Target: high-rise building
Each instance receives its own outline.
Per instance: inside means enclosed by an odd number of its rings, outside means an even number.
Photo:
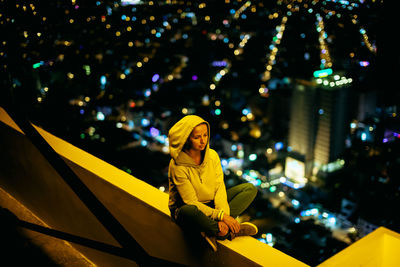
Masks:
[[[345,142],[348,126],[348,106],[349,84],[353,81],[339,74],[336,74],[325,77],[318,77],[312,81],[299,81],[296,85],[292,96],[291,113],[289,127],[288,145],[291,151],[286,161],[285,174],[288,178],[299,179],[304,177],[309,178],[317,174],[318,171],[328,172],[333,169],[336,169],[336,163],[343,165],[343,161],[338,160],[345,147]]]

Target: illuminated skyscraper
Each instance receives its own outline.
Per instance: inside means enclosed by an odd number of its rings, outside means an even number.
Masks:
[[[320,170],[327,172],[337,167],[329,163],[335,162],[340,156],[344,149],[348,123],[348,85],[353,81],[338,74],[322,78],[318,77],[313,82],[301,81],[297,84],[292,96],[291,114],[290,119],[288,145],[291,151],[286,161],[285,173],[288,178],[299,179],[303,177],[310,178]]]

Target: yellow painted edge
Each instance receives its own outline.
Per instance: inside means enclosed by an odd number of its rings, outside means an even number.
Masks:
[[[161,191],[139,179],[94,156],[79,148],[57,137],[35,125],[32,124],[36,129],[57,153],[88,170],[117,187],[138,198],[150,205],[156,208],[162,212],[169,215],[168,202],[168,194]],[[4,109],[0,107],[0,120],[11,127],[20,132],[23,133]]]
[[[217,241],[225,246],[262,266],[272,266],[276,267],[280,266],[285,267],[304,267],[308,265],[268,245],[259,241],[255,238],[246,236],[247,237],[238,237],[231,241],[227,240],[221,241]]]
[[[357,257],[354,252],[358,250],[363,247],[369,244],[371,245],[382,246],[384,243],[378,244],[379,240],[383,241],[384,236],[387,235],[400,240],[400,234],[393,231],[382,226],[360,239],[355,242],[341,251],[329,258],[320,264],[319,267],[332,266],[336,266],[343,261],[348,258],[355,260],[357,260],[353,257]],[[400,250],[400,246],[398,249]]]

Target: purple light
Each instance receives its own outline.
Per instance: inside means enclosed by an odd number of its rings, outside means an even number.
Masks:
[[[223,60],[221,61],[214,61],[212,62],[212,66],[217,67],[225,67],[227,66],[227,62]]]
[[[383,143],[387,143],[388,141],[387,137],[386,139],[385,137],[383,140]]]
[[[154,74],[152,78],[153,83],[154,82],[157,82],[160,76],[158,75],[160,74]]]
[[[157,129],[153,127],[151,127],[150,130],[150,134],[152,137],[156,137],[160,135],[160,131]]]
[[[361,67],[367,67],[370,63],[367,61],[360,61],[359,64]]]
[[[194,81],[198,80],[198,76],[197,75],[193,75],[192,78],[193,82]]]

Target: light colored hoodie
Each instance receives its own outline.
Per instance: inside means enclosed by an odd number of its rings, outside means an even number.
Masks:
[[[171,159],[169,166],[169,207],[171,211],[171,215],[175,217],[175,210],[185,204],[194,205],[206,215],[215,220],[221,220],[224,213],[229,215],[230,211],[228,203],[222,168],[219,156],[215,150],[209,148],[210,128],[209,124],[199,116],[193,115],[187,115],[175,124],[169,131],[169,144]],[[201,123],[205,123],[208,128],[208,139],[207,144],[204,150],[204,158],[201,164],[197,165],[191,157],[182,150],[193,129]],[[210,207],[204,203],[214,202],[215,208]]]

